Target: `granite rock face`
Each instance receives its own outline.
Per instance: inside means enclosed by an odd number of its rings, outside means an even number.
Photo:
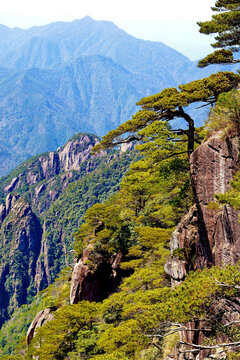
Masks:
[[[240,236],[239,211],[234,210],[231,206],[226,205],[220,210],[212,210],[208,208],[208,204],[213,201],[215,193],[225,193],[230,187],[230,183],[239,167],[239,137],[222,139],[221,134],[217,134],[201,146],[192,154],[191,161],[191,168],[190,168],[192,180],[198,212],[199,231],[198,260],[198,267],[208,266],[214,264],[218,266],[229,264],[235,264],[240,258]]]
[[[36,275],[36,263],[40,253],[41,245],[42,229],[39,221],[29,205],[22,199],[9,194],[2,209],[6,209],[1,214],[2,223],[0,231],[1,241],[1,246],[4,250],[0,264],[0,289],[1,293],[0,302],[0,308],[2,309],[0,321],[1,326],[6,315],[6,307],[10,312],[16,307],[26,303],[27,297],[27,289],[33,287],[34,279]]]
[[[50,203],[58,198],[61,193],[62,189],[66,188],[71,181],[73,175],[73,171],[77,171],[81,170],[87,173],[94,170],[97,167],[96,158],[106,155],[106,152],[101,152],[95,155],[91,154],[91,150],[98,140],[97,136],[85,134],[78,134],[67,142],[63,147],[59,147],[57,151],[52,151],[32,159],[32,161],[24,163],[19,168],[18,174],[13,178],[10,177],[4,188],[4,192],[6,195],[12,192],[19,192],[21,189],[28,188],[36,184],[34,192],[29,194],[34,205],[40,213],[45,210],[47,206],[50,206]],[[60,190],[56,190],[55,182],[58,175],[61,176],[61,183]],[[40,203],[39,198],[46,194],[46,200],[42,206]],[[83,170],[83,163],[85,163]]]
[[[28,330],[26,339],[27,341],[27,343],[28,347],[33,338],[37,329],[45,324],[45,323],[54,319],[54,315],[49,308],[46,308],[38,313],[32,322]]]
[[[240,259],[240,229],[239,218],[240,212],[228,205],[210,206],[215,200],[215,194],[224,193],[230,188],[230,182],[240,167],[239,154],[239,137],[225,138],[218,132],[195,150],[191,156],[190,163],[190,171],[195,199],[195,203],[188,213],[180,222],[173,233],[170,244],[171,248],[171,255],[165,266],[165,272],[171,276],[172,287],[181,284],[190,270],[201,269],[215,265],[220,266],[237,263]],[[223,299],[219,301],[212,302],[209,312],[210,316],[217,319],[219,323],[225,324],[239,320],[240,306],[240,299],[236,297],[235,301]],[[201,321],[193,321],[183,325],[188,329],[180,332],[180,341],[201,345],[208,334],[201,329],[211,328],[211,324]],[[188,360],[192,359],[203,360],[212,358],[223,359],[227,356],[223,349],[213,355],[208,349],[193,353],[180,352],[187,349],[182,344],[177,352],[171,359],[178,360]],[[217,343],[229,342],[225,336],[216,339]]]
[[[240,259],[240,229],[239,218],[240,212],[228,205],[222,205],[218,207],[211,206],[211,203],[215,201],[215,194],[225,192],[230,188],[230,183],[239,167],[239,137],[233,137],[224,139],[221,133],[217,133],[195,150],[191,156],[190,163],[190,170],[195,200],[195,204],[178,225],[172,235],[171,244],[171,257],[166,264],[165,269],[172,279],[172,285],[175,285],[183,280],[189,270],[194,270],[215,265],[220,266],[230,264],[236,264]],[[179,258],[179,252],[182,252],[184,260]]]
[[[76,263],[73,271],[71,284],[70,297],[70,303],[73,304],[77,303],[82,300],[95,301],[101,301],[114,291],[119,283],[120,279],[119,268],[122,259],[122,255],[119,251],[116,255],[109,258],[104,257],[101,253],[94,252],[92,245],[90,245],[84,249],[81,259]]]

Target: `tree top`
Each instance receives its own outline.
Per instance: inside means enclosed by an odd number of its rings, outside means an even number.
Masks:
[[[170,121],[177,117],[182,117],[188,124],[194,121],[190,117],[183,109],[195,102],[203,102],[207,105],[212,105],[217,101],[218,95],[224,92],[227,92],[237,87],[240,81],[240,75],[230,72],[218,72],[200,80],[193,81],[187,84],[181,85],[177,88],[168,88],[155,95],[149,96],[144,98],[137,103],[142,109],[137,112],[132,118],[119,126],[114,130],[110,131],[94,149],[96,151],[114,146],[125,142],[129,142],[135,140],[141,140],[141,135],[138,130],[144,129],[156,121]],[[120,137],[125,134],[128,137]]]
[[[212,47],[221,49],[223,50],[218,50],[209,55],[200,61],[198,65],[200,67],[204,67],[210,64],[214,64],[225,63],[232,64],[240,62],[240,60],[234,60],[233,56],[233,52],[238,52],[240,48],[240,0],[217,0],[215,6],[211,9],[216,13],[212,16],[212,20],[203,22],[197,22],[200,27],[199,32],[205,34],[216,34],[215,37],[216,42],[212,44]]]

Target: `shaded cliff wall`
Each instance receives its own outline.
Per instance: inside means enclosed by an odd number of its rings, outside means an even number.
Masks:
[[[122,260],[122,254],[119,250],[115,255],[106,257],[104,254],[98,253],[94,250],[92,245],[90,245],[83,250],[82,256],[76,263],[72,274],[70,296],[70,303],[73,304],[77,303],[82,300],[95,301],[101,301],[107,297],[111,293],[115,291],[121,280],[122,276],[120,269],[120,264]]]
[[[34,281],[36,274],[36,263],[40,253],[41,245],[42,229],[39,220],[33,212],[29,204],[22,199],[9,194],[7,198],[5,207],[2,207],[1,218],[2,222],[0,232],[1,239],[0,248],[1,253],[0,272],[0,288],[1,290],[0,305],[1,310],[0,315],[0,326],[9,315],[7,314],[13,312],[14,308],[26,302],[28,296],[34,295]]]

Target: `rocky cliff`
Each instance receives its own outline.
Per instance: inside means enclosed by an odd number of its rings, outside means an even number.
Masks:
[[[171,276],[172,286],[178,285],[183,281],[190,270],[195,270],[216,265],[235,264],[240,258],[240,246],[238,234],[240,230],[239,219],[240,212],[228,205],[217,204],[214,194],[226,192],[230,188],[230,183],[239,167],[239,141],[238,137],[229,137],[225,138],[219,133],[213,136],[200,146],[191,156],[191,176],[195,199],[195,204],[177,226],[172,235],[171,244],[171,255],[165,267],[166,272]],[[70,297],[70,303],[75,304],[82,300],[101,301],[114,291],[122,278],[120,267],[122,256],[120,252],[111,257],[107,257],[94,249],[90,244],[83,252],[81,258],[76,261],[72,275]],[[214,319],[223,326],[232,322],[239,321],[240,305],[240,298],[231,299],[225,298],[223,299],[213,299],[209,308],[209,318]],[[186,330],[180,332],[180,339],[182,343],[195,344],[199,346],[204,342],[213,340],[208,338],[208,334],[212,334],[213,325],[209,319],[194,320],[183,325]],[[185,360],[193,359],[200,360],[214,358],[226,358],[225,352],[221,348],[212,355],[209,349],[202,350],[190,348],[181,343],[165,360]],[[28,344],[35,333],[35,328],[39,323],[38,318],[43,315],[42,319],[48,321],[48,315],[38,314],[29,329]],[[215,341],[219,343],[229,342],[227,334],[215,336]]]
[[[90,167],[94,168],[98,165],[90,155],[91,149],[99,138],[90,135],[80,134],[71,139],[66,145],[56,151],[41,155],[24,163],[2,183],[2,192],[6,197],[0,207],[0,250],[1,254],[0,269],[0,280],[1,296],[0,305],[1,311],[0,326],[8,315],[17,307],[27,302],[27,298],[33,295],[51,282],[50,276],[51,260],[50,250],[46,240],[45,235],[48,229],[40,217],[43,212],[47,210],[53,201],[57,199],[73,178],[73,170],[80,172],[82,166],[84,173],[90,172]]]
[[[195,199],[195,203],[188,213],[178,225],[172,235],[171,244],[171,257],[165,267],[167,273],[171,276],[173,285],[181,282],[189,271],[213,266],[214,265],[220,266],[230,264],[235,264],[240,258],[240,240],[239,236],[240,230],[239,218],[240,212],[228,205],[217,204],[214,194],[224,193],[229,189],[231,180],[236,172],[239,168],[239,137],[228,137],[224,140],[221,133],[217,133],[197,148],[191,156],[190,163],[190,173]]]
[[[94,156],[91,153],[91,149],[98,140],[97,136],[85,134],[77,134],[67,144],[56,151],[44,154],[29,160],[22,164],[6,178],[2,178],[0,182],[0,192],[2,196],[2,203],[0,207],[0,287],[1,291],[0,308],[0,325],[5,321],[15,308],[29,301],[31,297],[51,283],[62,268],[67,265],[73,254],[70,250],[73,239],[73,232],[78,228],[84,213],[88,207],[104,198],[110,190],[115,191],[104,181],[111,181],[111,170],[114,174],[114,185],[118,186],[122,173],[119,177],[117,171],[126,170],[129,159],[121,166],[116,154],[103,152]],[[97,175],[98,167],[103,165],[106,173],[101,175],[101,181]],[[93,179],[87,177],[92,173]],[[95,187],[91,190],[92,182]],[[70,191],[67,189],[71,183]]]
[[[239,218],[240,212],[227,204],[217,204],[214,194],[224,193],[229,189],[230,183],[239,167],[239,137],[235,136],[223,138],[222,133],[217,133],[197,148],[190,157],[190,173],[195,199],[195,204],[181,221],[173,232],[170,244],[171,248],[171,256],[165,266],[165,271],[171,276],[172,286],[179,285],[190,270],[201,269],[215,265],[222,266],[229,264],[236,264],[240,259],[240,227]],[[209,310],[213,318],[217,318],[219,323],[225,324],[233,322],[239,319],[240,307],[240,299],[238,298],[233,301],[225,300],[219,302],[213,301]],[[180,332],[180,340],[184,342],[200,345],[207,340],[206,332],[200,330],[206,328],[206,322],[197,321],[185,324],[188,330]],[[179,346],[182,353],[168,358],[177,360],[192,359],[204,360],[212,358],[210,350],[195,351],[195,353],[184,353],[184,346]],[[212,356],[215,358],[226,358],[225,352],[220,348],[220,353]],[[228,342],[227,336],[214,339],[219,343]],[[207,324],[208,328],[212,326]]]
[[[119,266],[123,257],[120,251],[115,256],[107,257],[100,253],[96,253],[90,244],[83,252],[82,257],[76,263],[72,275],[70,297],[70,303],[73,304],[77,303],[82,300],[97,301],[101,301],[111,293],[115,291],[121,280],[120,270]]]
[[[102,158],[106,153],[97,154],[93,156],[91,153],[91,149],[98,140],[97,136],[85,134],[77,134],[63,146],[54,152],[49,152],[33,158],[23,163],[7,177],[4,180],[1,187],[3,197],[10,193],[17,193],[21,194],[29,190],[30,197],[35,209],[39,214],[50,206],[51,202],[57,199],[61,193],[63,189],[67,187],[69,183],[76,179],[76,172],[81,172],[77,176],[82,176],[94,170],[99,164],[98,158]],[[44,202],[40,201],[44,196]]]

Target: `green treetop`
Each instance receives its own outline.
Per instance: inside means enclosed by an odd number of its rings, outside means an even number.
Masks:
[[[215,6],[211,9],[216,13],[212,16],[212,20],[203,22],[198,22],[200,29],[199,31],[204,34],[216,34],[215,37],[216,42],[212,44],[212,48],[220,49],[222,50],[217,50],[213,53],[204,58],[203,60],[199,61],[198,66],[202,67],[206,66],[210,64],[223,63],[229,63],[231,64],[240,62],[240,60],[234,60],[233,52],[239,52],[240,40],[240,0],[217,0]]]

